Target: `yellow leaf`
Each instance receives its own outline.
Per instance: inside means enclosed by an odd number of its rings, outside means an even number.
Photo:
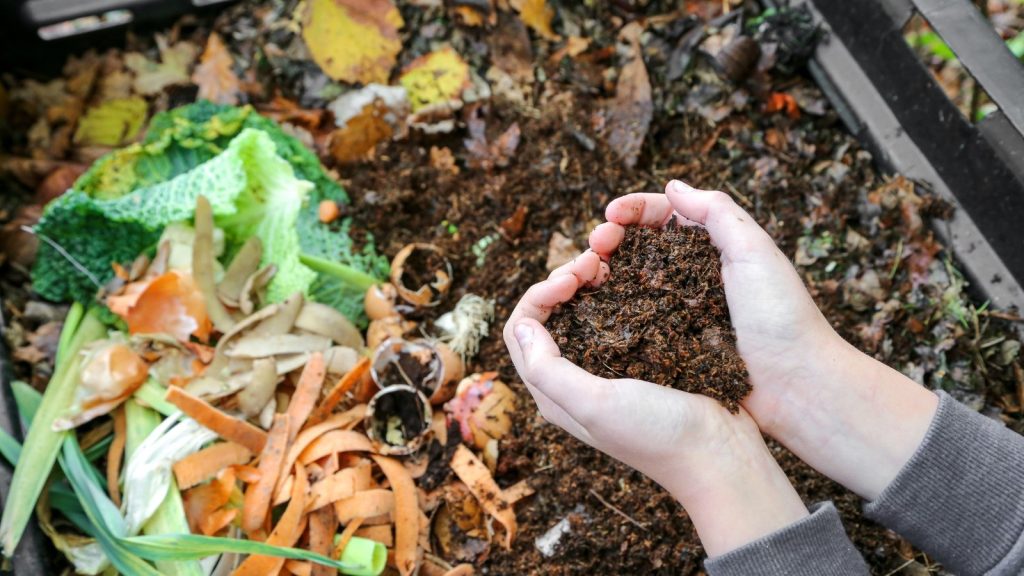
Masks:
[[[142,98],[137,96],[128,98],[110,100],[89,109],[80,121],[74,136],[74,140],[76,144],[107,146],[119,146],[134,139],[137,135],[147,115],[147,102]]]
[[[177,84],[184,84],[190,81],[189,69],[193,63],[198,52],[198,47],[190,42],[186,41],[179,42],[173,46],[168,46],[165,38],[158,35],[156,40],[162,61],[158,63],[148,59],[143,54],[134,52],[125,54],[124,59],[125,66],[135,73],[134,89],[138,93],[145,95],[154,95],[160,92],[167,86]]]
[[[546,4],[546,0],[522,0],[520,8],[520,17],[523,22],[544,38],[550,40],[557,40],[561,37],[553,31],[551,23],[554,16],[554,10]]]
[[[387,83],[391,70],[402,47],[398,32],[404,23],[398,10],[390,0],[309,0],[302,23],[302,35],[313,59],[328,76],[336,80],[353,83]]]
[[[459,99],[463,90],[470,85],[469,66],[453,48],[448,47],[420,57],[410,63],[402,73],[400,82],[407,91],[413,112],[433,104],[437,104]]]
[[[233,70],[233,58],[218,34],[214,32],[210,34],[199,64],[195,69],[192,76],[193,81],[199,88],[197,97],[221,104],[238,104],[239,81]]]

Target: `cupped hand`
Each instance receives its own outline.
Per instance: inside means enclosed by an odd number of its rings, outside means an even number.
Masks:
[[[618,198],[606,208],[607,221],[591,232],[591,249],[607,261],[624,238],[626,225],[661,227],[674,217],[682,224],[704,226],[721,253],[722,277],[731,320],[737,335],[737,350],[747,365],[753,390],[742,404],[763,431],[781,442],[808,464],[869,500],[878,496],[910,458],[926,432],[937,405],[937,396],[894,370],[855,349],[834,331],[812,300],[793,266],[764,230],[723,192],[698,190],[678,181],[668,183],[665,194],[632,194]]]
[[[590,236],[591,248],[607,262],[624,238],[626,225],[661,227],[674,217],[680,224],[704,226],[721,254],[721,271],[731,319],[737,335],[737,347],[749,370],[753,391],[743,404],[765,432],[771,433],[779,426],[784,424],[795,394],[802,392],[806,384],[814,379],[821,359],[842,342],[815,305],[790,262],[764,230],[723,192],[698,190],[678,181],[667,184],[665,194],[640,193],[623,196],[610,203],[606,211],[607,222],[598,226]],[[799,398],[799,407],[805,406],[806,398]]]
[[[637,380],[600,378],[589,373],[562,357],[556,344],[543,325],[557,305],[568,301],[581,287],[598,284],[609,276],[608,265],[590,250],[527,290],[504,327],[504,338],[514,364],[544,417],[584,442],[642,472],[669,490],[687,508],[710,555],[727,551],[781,527],[807,514],[806,509],[769,453],[754,421],[743,410],[733,415],[712,399]]]

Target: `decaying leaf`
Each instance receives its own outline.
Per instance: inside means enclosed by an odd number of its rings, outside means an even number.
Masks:
[[[106,146],[120,146],[135,139],[147,116],[148,107],[144,98],[136,97],[109,100],[97,106],[88,109],[79,122],[74,138],[75,144]]]
[[[361,89],[347,92],[330,103],[328,107],[334,115],[338,128],[330,135],[329,148],[332,156],[340,163],[351,163],[371,156],[375,146],[401,130],[401,125],[410,110],[405,88],[398,86],[385,86],[378,84],[371,84]]]
[[[469,137],[463,141],[470,156],[467,163],[470,167],[483,169],[489,171],[496,167],[506,167],[514,156],[519,144],[521,133],[518,123],[514,121],[500,136],[490,143],[486,138],[486,125],[480,113],[481,108],[476,108],[469,113],[467,121]]]
[[[542,37],[549,40],[558,40],[560,37],[553,31],[551,23],[555,13],[553,8],[547,5],[546,0],[519,0],[520,17],[522,21]]]
[[[523,22],[512,14],[502,13],[500,24],[488,38],[492,61],[495,66],[506,73],[517,83],[527,83],[533,81],[533,52],[529,34]]]
[[[624,27],[620,33],[620,40],[626,42],[630,46],[631,58],[622,66],[617,85],[615,97],[611,102],[607,113],[608,143],[611,148],[617,151],[626,166],[631,167],[635,166],[648,130],[653,117],[653,108],[651,87],[647,70],[642,57],[640,42],[640,35],[643,29],[641,23],[635,22]]]
[[[124,65],[135,73],[135,78],[133,86],[136,92],[145,95],[154,95],[162,91],[165,87],[176,84],[184,84],[190,81],[189,69],[194,62],[199,48],[189,41],[179,42],[173,46],[169,46],[165,37],[157,34],[156,41],[160,55],[160,63],[150,60],[142,54],[135,52],[124,54]]]
[[[353,83],[387,83],[391,70],[402,47],[398,32],[404,23],[399,11],[390,0],[311,0],[307,3],[302,24],[302,35],[313,59],[328,76],[336,80]]]
[[[580,251],[575,245],[572,239],[565,236],[559,231],[554,231],[549,241],[546,268],[549,272],[557,268],[579,256]]]
[[[471,85],[469,66],[453,48],[446,47],[418,58],[409,64],[403,71],[399,81],[407,91],[413,112],[417,112],[425,108],[436,105],[443,105],[453,101],[459,102],[463,90]]]
[[[209,37],[199,63],[192,74],[192,80],[199,88],[197,98],[223,104],[237,104],[240,91],[240,82],[233,70],[233,58],[218,34],[214,31]]]

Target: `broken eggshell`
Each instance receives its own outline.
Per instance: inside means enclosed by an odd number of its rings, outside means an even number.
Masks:
[[[433,534],[440,550],[445,558],[460,562],[473,562],[480,558],[485,557],[490,547],[491,532],[484,510],[463,482],[452,482],[444,487],[443,502],[439,507],[433,521]]]
[[[407,455],[417,450],[422,443],[425,434],[429,429],[432,417],[430,405],[425,396],[413,387],[405,385],[396,385],[381,389],[368,403],[364,419],[364,424],[367,435],[376,451],[385,455]]]
[[[69,430],[102,415],[110,412],[142,385],[148,374],[148,366],[134,351],[125,344],[107,340],[98,342],[89,349],[83,362],[81,374],[72,404],[64,414],[53,422],[52,428],[56,431]]]
[[[474,374],[462,380],[457,388],[455,397],[446,404],[444,410],[458,423],[463,440],[482,450],[486,448],[490,440],[499,440],[510,431],[512,422],[511,417],[515,410],[516,396],[509,387],[496,378],[496,372]]]
[[[372,286],[367,292],[364,297],[364,307],[367,315],[371,321],[378,320],[399,315],[396,305],[398,293],[394,285],[387,283],[383,283]]]
[[[389,339],[399,339],[416,328],[417,324],[413,322],[396,315],[371,321],[367,329],[367,346],[372,349],[376,349],[384,342]]]
[[[401,249],[391,263],[391,282],[395,287],[400,297],[407,302],[417,307],[432,307],[440,304],[441,297],[447,292],[451,283],[452,271],[451,264],[436,245],[424,243],[412,243]]]
[[[408,341],[398,338],[391,338],[380,344],[375,351],[371,365],[371,375],[375,383],[382,389],[392,385],[406,385],[414,387],[424,393],[432,404],[440,404],[450,399],[455,393],[455,377],[464,370],[461,360],[444,344],[433,344],[425,340]]]

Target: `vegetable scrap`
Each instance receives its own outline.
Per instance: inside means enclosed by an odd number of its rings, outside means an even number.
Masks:
[[[431,405],[451,399],[465,361],[439,339],[407,341],[391,337],[371,351],[357,325],[335,307],[309,299],[300,289],[277,301],[268,296],[281,270],[301,266],[293,250],[282,262],[282,242],[297,249],[299,244],[258,222],[293,210],[296,200],[284,198],[273,208],[248,209],[242,189],[221,196],[198,182],[213,176],[210,165],[248,177],[268,167],[262,162],[246,167],[244,158],[253,157],[287,167],[264,132],[245,128],[215,157],[124,204],[80,196],[116,227],[138,212],[137,202],[165,208],[181,219],[156,229],[155,251],[141,250],[128,267],[111,260],[114,275],[102,289],[112,329],[103,339],[104,325],[97,320],[98,300],[72,307],[57,352],[65,384],[53,383],[42,399],[52,417],[49,433],[66,432],[63,442],[88,449],[103,438],[108,443],[105,480],[112,507],[102,520],[116,538],[131,538],[161,521],[171,535],[174,527],[220,542],[219,559],[233,574],[323,573],[324,559],[336,559],[343,573],[378,574],[389,561],[401,574],[414,574],[431,551],[429,514],[440,504],[438,498],[424,498],[409,465],[393,457],[412,455],[425,444],[436,446]],[[450,281],[451,266],[436,247],[414,245],[393,260],[403,291],[374,277],[363,286],[390,295],[391,305],[372,312],[375,323],[439,305]],[[265,193],[308,189],[285,168],[283,176],[251,181]],[[233,540],[264,544],[241,559],[232,552]],[[435,448],[421,466],[450,466],[446,455]],[[110,413],[115,425],[83,426]],[[486,333],[489,316],[472,325],[474,333]],[[139,414],[153,414],[152,425],[140,429]],[[133,562],[163,561],[143,551]],[[69,559],[81,569],[87,562],[69,551]],[[508,526],[508,508],[493,520]],[[304,545],[309,558],[288,551]],[[192,201],[192,212],[181,211],[182,201]],[[85,525],[86,542],[98,527]],[[117,567],[128,561],[117,557],[108,559]],[[251,236],[230,236],[244,228]],[[29,446],[44,445],[30,436]]]

